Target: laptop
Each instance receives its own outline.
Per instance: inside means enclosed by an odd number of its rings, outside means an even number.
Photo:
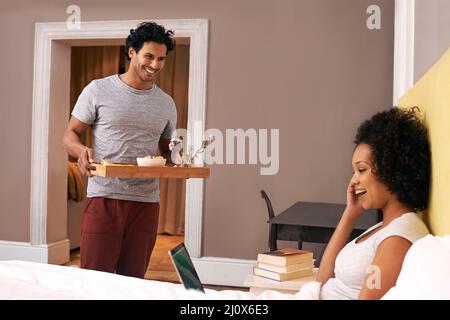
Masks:
[[[187,250],[184,243],[181,243],[174,248],[169,250],[169,254],[179,277],[182,283],[186,289],[193,289],[198,290],[204,293],[204,289]]]

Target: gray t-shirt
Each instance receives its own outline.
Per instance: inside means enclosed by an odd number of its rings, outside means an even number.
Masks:
[[[130,87],[121,80],[117,74],[108,77],[92,81],[81,93],[71,115],[79,120],[92,126],[93,132],[93,147],[95,155],[95,163],[102,159],[115,163],[136,163],[136,158],[151,155],[156,156],[160,138],[170,139],[173,132],[176,128],[177,115],[175,105],[172,98],[155,85],[150,90],[140,90]],[[87,197],[99,197],[146,202],[159,202],[159,179],[136,179],[89,177],[87,192]]]

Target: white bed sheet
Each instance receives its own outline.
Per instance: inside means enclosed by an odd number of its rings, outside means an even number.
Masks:
[[[229,290],[219,291],[207,289],[205,294],[191,290],[185,290],[183,285],[157,281],[145,280],[102,272],[77,268],[20,261],[0,261],[0,299],[158,299],[169,300],[173,299],[200,300],[216,299],[223,300],[233,299],[238,300],[282,299],[291,300],[319,299],[320,283],[313,282],[306,284],[296,295],[284,294],[270,290],[258,295],[248,292]],[[434,237],[430,235],[416,241],[407,254],[396,285],[382,299],[450,299],[450,237]]]
[[[213,299],[224,300],[233,299],[237,300],[282,299],[286,300],[309,299],[318,299],[320,288],[320,283],[312,283],[296,295],[284,294],[275,291],[269,290],[258,296],[252,293],[234,290],[227,290],[219,291],[207,289],[205,294],[192,290],[185,290],[182,285],[164,282],[140,279],[91,270],[86,270],[72,267],[52,265],[21,261],[0,261],[0,299],[126,299],[155,299],[168,300],[172,299],[203,300]]]

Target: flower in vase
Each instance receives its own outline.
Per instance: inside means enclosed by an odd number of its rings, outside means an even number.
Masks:
[[[215,137],[209,135],[208,139],[202,140],[201,145],[199,149],[195,150],[193,145],[188,146],[185,153],[182,145],[178,147],[178,151],[176,154],[174,162],[175,164],[183,166],[189,166],[194,164],[195,160],[199,154],[204,152],[207,146],[213,142]],[[183,138],[181,137],[176,139],[172,139],[169,145],[169,149],[172,151],[180,144],[183,142]]]
[[[173,138],[170,140],[169,147],[170,151],[172,151],[178,144],[182,143],[183,139],[183,137],[181,136],[178,138]]]

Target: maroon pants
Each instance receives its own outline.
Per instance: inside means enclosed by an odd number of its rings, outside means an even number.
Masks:
[[[89,198],[82,217],[80,254],[81,258],[81,268],[91,269],[140,278],[144,278],[155,243],[157,234],[159,209],[159,203],[150,203],[94,197],[96,198]]]

